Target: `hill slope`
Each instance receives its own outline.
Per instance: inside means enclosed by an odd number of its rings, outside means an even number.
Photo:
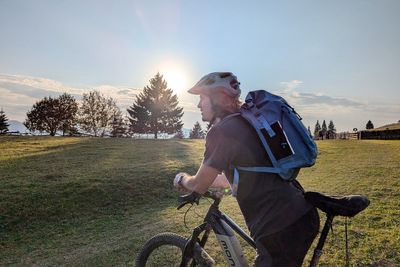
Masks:
[[[175,210],[177,194],[171,186],[172,177],[179,171],[195,172],[202,159],[204,141],[180,140],[151,140],[45,137],[0,137],[0,265],[37,265],[103,266],[132,265],[137,251],[149,236],[164,231],[174,231],[186,236],[191,233],[183,224],[184,211]],[[349,232],[352,265],[364,266],[384,260],[400,266],[400,234],[398,230],[400,214],[400,179],[398,171],[400,164],[400,141],[322,141],[318,143],[320,152],[316,166],[301,171],[299,179],[305,188],[333,194],[367,194],[371,200],[370,207],[350,221]],[[328,266],[344,266],[344,218],[337,218],[334,225],[334,234],[329,236],[321,262]],[[221,208],[242,225],[244,224],[235,200],[231,197],[226,197]],[[213,238],[207,249],[218,261],[222,258]],[[188,212],[187,223],[192,228],[202,219],[193,212]],[[195,211],[201,216],[209,204],[205,200]],[[251,261],[256,254],[246,245],[244,251]]]
[[[372,131],[390,130],[395,130],[400,129],[400,122],[396,123],[395,123],[382,126],[374,129],[369,129]]]

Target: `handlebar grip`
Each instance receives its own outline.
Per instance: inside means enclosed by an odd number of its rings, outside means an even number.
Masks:
[[[177,207],[178,211],[180,209],[187,204],[191,204],[196,203],[198,206],[199,202],[199,201],[202,195],[194,191],[190,193],[185,195],[181,196],[178,197],[178,202],[181,204]]]

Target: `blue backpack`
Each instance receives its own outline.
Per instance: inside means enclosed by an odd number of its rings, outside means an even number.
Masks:
[[[263,90],[249,92],[243,105],[240,110],[241,116],[245,118],[254,128],[259,136],[260,140],[272,163],[272,167],[258,166],[246,167],[234,166],[234,185],[238,183],[239,175],[238,171],[277,173],[283,179],[289,181],[295,179],[298,173],[300,168],[314,166],[318,151],[315,143],[312,137],[301,121],[302,119],[288,103],[282,97],[275,95]]]

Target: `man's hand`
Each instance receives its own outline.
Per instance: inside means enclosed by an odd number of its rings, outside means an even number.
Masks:
[[[186,173],[178,173],[175,177],[173,183],[174,187],[177,188],[178,191],[183,192],[187,192],[186,188],[182,185],[182,181],[184,178],[185,177],[189,175]]]
[[[219,188],[230,187],[229,183],[224,174],[219,175],[220,172],[216,169],[212,167],[202,164],[199,169],[195,176],[190,176],[185,173],[179,173],[175,176],[174,181],[174,186],[181,192],[192,192],[194,191],[201,194],[205,193],[210,187]]]

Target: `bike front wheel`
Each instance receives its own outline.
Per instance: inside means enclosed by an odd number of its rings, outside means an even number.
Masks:
[[[142,249],[139,253],[136,259],[136,267],[170,266],[180,266],[182,258],[182,254],[187,240],[183,237],[179,235],[172,233],[163,233],[157,235],[153,237],[147,241]],[[195,248],[193,258],[189,262],[188,266],[212,266],[205,262],[204,255],[205,251],[197,244]]]

